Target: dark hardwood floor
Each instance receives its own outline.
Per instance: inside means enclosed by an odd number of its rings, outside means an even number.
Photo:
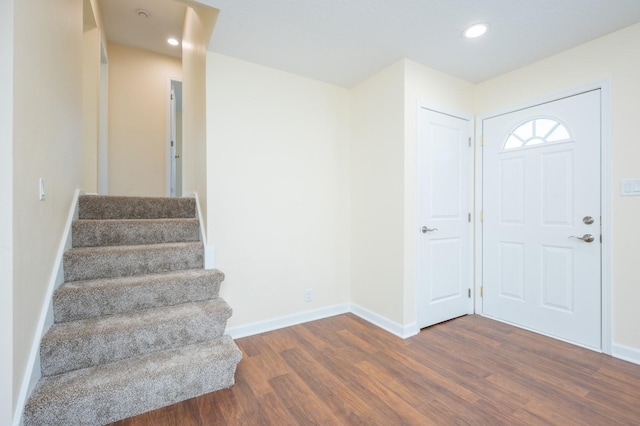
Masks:
[[[356,425],[529,425],[544,424],[567,425],[640,425],[640,366],[474,315],[463,317],[425,329],[418,336],[402,340],[351,314],[338,316],[236,340],[244,355],[236,373],[236,384],[233,388],[205,395],[118,422],[112,426],[173,425]]]

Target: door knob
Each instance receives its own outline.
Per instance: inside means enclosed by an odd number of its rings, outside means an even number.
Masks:
[[[583,218],[583,222],[588,225],[590,225],[594,223],[594,218],[590,216],[586,216]]]
[[[585,242],[590,243],[594,241],[594,236],[590,234],[585,234],[581,237],[571,236],[568,238],[574,238],[579,239]]]
[[[424,233],[436,231],[439,229],[437,228],[428,228],[427,226],[423,226],[421,229],[421,232]]]

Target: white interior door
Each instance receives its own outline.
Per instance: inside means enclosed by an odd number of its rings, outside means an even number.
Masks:
[[[483,120],[483,277],[483,314],[594,349],[601,349],[601,269],[600,218],[601,214],[600,161],[601,132],[600,127],[600,89]]]
[[[176,98],[174,90],[172,86],[170,93],[170,167],[170,196],[175,197],[176,195],[176,173],[177,141],[176,106]]]
[[[418,155],[419,202],[418,257],[418,326],[421,328],[473,312],[473,304],[471,296],[472,279],[470,191],[471,185],[471,121],[424,108],[419,109]]]

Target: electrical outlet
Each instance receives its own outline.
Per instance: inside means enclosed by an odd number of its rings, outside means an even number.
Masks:
[[[313,300],[313,290],[309,288],[305,290],[305,302],[312,302]]]

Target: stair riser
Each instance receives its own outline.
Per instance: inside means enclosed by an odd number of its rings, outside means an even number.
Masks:
[[[200,240],[200,231],[198,219],[169,219],[152,221],[136,220],[87,221],[83,220],[75,221],[72,225],[72,243],[74,247],[116,246],[123,245],[154,244],[181,242],[192,242]]]
[[[48,376],[116,361],[172,348],[190,345],[208,340],[220,338],[224,332],[227,320],[231,315],[231,309],[220,298],[215,309],[210,309],[213,303],[202,302],[203,311],[191,316],[148,321],[140,321],[132,320],[129,324],[124,320],[117,324],[104,327],[93,323],[75,333],[64,333],[62,338],[56,325],[42,338],[40,351],[42,375]]]
[[[189,198],[168,198],[134,197],[99,196],[91,195],[89,196],[80,196],[78,205],[79,209],[79,219],[148,219],[171,218],[196,218],[195,199]]]
[[[189,245],[153,246],[145,247],[141,246],[127,247],[121,250],[116,250],[110,247],[102,250],[93,250],[73,249],[65,252],[63,261],[64,267],[64,277],[67,282],[74,281],[140,275],[191,269],[203,268],[203,248],[201,244],[187,244]]]
[[[216,270],[199,270],[170,274],[149,275],[142,277],[135,277],[115,278],[111,280],[87,281],[72,283],[67,283],[57,289],[53,298],[54,321],[59,323],[96,317],[103,315],[110,315],[131,312],[138,310],[162,307],[217,298],[224,274]]]
[[[99,367],[89,372],[82,370],[64,375],[45,378],[36,387],[25,409],[24,426],[66,426],[70,425],[97,426],[116,421],[201,395],[230,387],[234,384],[234,375],[242,354],[229,337],[225,335],[222,339],[224,345],[214,345],[208,342],[191,347],[181,348],[143,357],[139,360],[128,360],[109,366]]]

